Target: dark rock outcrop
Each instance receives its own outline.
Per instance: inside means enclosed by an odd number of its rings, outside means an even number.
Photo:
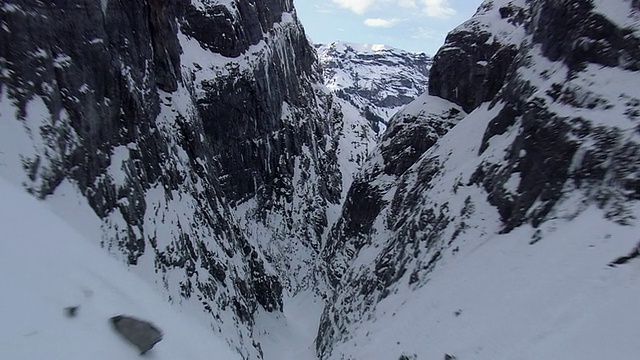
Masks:
[[[529,220],[535,227],[546,219],[567,188],[580,188],[600,200],[602,206],[620,207],[623,199],[636,199],[637,160],[638,144],[626,137],[615,122],[610,126],[588,119],[589,113],[580,116],[562,115],[551,109],[560,105],[579,110],[609,110],[615,107],[609,94],[601,93],[601,89],[584,89],[572,82],[583,73],[592,74],[596,70],[588,67],[598,65],[634,71],[640,55],[637,51],[639,38],[633,36],[631,29],[623,29],[594,10],[593,6],[586,2],[565,1],[562,5],[549,1],[540,1],[531,11],[536,22],[531,25],[532,45],[523,46],[513,65],[519,69],[536,68],[530,60],[539,45],[542,56],[568,69],[565,78],[554,81],[548,80],[547,97],[534,95],[541,88],[534,80],[517,75],[511,77],[498,97],[494,101],[504,101],[505,105],[498,115],[491,121],[484,134],[480,155],[486,150],[491,139],[514,125],[522,130],[512,143],[502,164],[482,164],[470,181],[483,185],[489,194],[489,201],[499,209],[506,232]],[[597,195],[602,190],[602,183],[609,177],[623,180],[619,189],[607,195]],[[505,184],[515,173],[521,178],[516,195],[504,193]],[[627,102],[624,116],[634,122],[635,101]],[[535,69],[544,80],[552,69]],[[611,209],[611,215],[624,223],[623,216],[613,215],[619,211]],[[602,48],[586,48],[581,45],[596,43]],[[570,32],[566,26],[573,22]],[[623,98],[629,95],[622,93]]]
[[[508,233],[523,225],[544,229],[553,228],[558,220],[569,222],[588,208],[598,208],[603,217],[615,226],[637,225],[637,207],[640,172],[640,102],[637,88],[629,81],[638,77],[638,23],[611,14],[602,2],[536,0],[514,1],[485,1],[473,18],[449,34],[445,45],[436,56],[430,78],[430,94],[447,99],[473,112],[433,144],[413,145],[412,131],[403,133],[402,122],[390,127],[385,137],[395,138],[388,146],[383,142],[372,155],[372,159],[356,177],[341,216],[328,239],[326,256],[327,278],[335,290],[322,316],[316,344],[320,358],[340,358],[353,345],[352,340],[370,336],[361,329],[372,329],[361,322],[374,322],[379,317],[392,322],[392,316],[380,314],[377,303],[392,296],[386,304],[407,301],[411,289],[426,288],[442,264],[452,260],[461,249],[470,250],[499,233]],[[634,19],[635,3],[620,1],[614,6],[630,8],[629,19]],[[613,262],[622,263],[638,255],[636,249]],[[359,200],[368,205],[367,212],[354,207]],[[535,246],[541,239],[537,231],[529,243]]]
[[[640,258],[640,243],[626,255],[618,258],[613,261],[609,264],[609,266],[614,267],[618,265],[621,265],[626,264],[632,260],[639,258]]]
[[[181,0],[182,8],[181,27],[184,33],[196,39],[202,47],[227,57],[236,57],[247,51],[251,45],[256,45],[268,33],[274,28],[274,24],[280,22],[284,13],[289,13],[293,11],[293,6],[290,0],[262,0],[234,1],[229,8],[222,4],[213,4],[209,5],[193,4],[189,1]]]
[[[495,10],[493,2],[485,2],[480,6],[474,18],[464,23],[448,34],[444,44],[435,56],[429,80],[429,93],[461,105],[466,112],[470,112],[483,102],[492,100],[504,83],[510,67],[518,50],[520,33],[524,33],[524,27],[529,17],[527,8],[512,4],[499,8],[502,24],[486,24],[481,21],[482,16]],[[497,34],[491,31],[491,26],[505,26],[501,33]]]
[[[571,70],[578,71],[588,64],[598,64],[609,67],[619,67],[633,71],[640,70],[640,42],[632,29],[620,27],[614,23],[604,15],[594,10],[594,5],[590,2],[561,1],[555,3],[547,2],[536,9],[533,37],[533,41],[541,45],[544,55],[552,61],[563,61]]]
[[[373,223],[378,221],[389,204],[388,194],[395,190],[399,178],[410,168],[415,165],[423,154],[427,151],[462,118],[466,115],[460,107],[441,99],[423,95],[409,106],[394,116],[375,151],[381,157],[374,157],[363,166],[363,170],[357,175],[347,194],[342,210],[341,217],[331,231],[322,254],[325,265],[324,272],[331,287],[340,287],[344,275],[348,270],[353,260],[364,247],[371,246],[377,232]],[[387,284],[396,276],[385,272],[386,266],[379,266],[379,274]],[[370,285],[366,286],[376,287],[380,280],[377,276]],[[362,281],[353,286],[365,286]],[[320,334],[324,333],[321,327]],[[429,179],[423,179],[426,183]]]
[[[340,177],[336,164],[334,128],[338,126],[330,98],[313,88],[320,77],[314,52],[298,22],[291,1],[233,1],[227,6],[182,0],[83,1],[8,1],[3,2],[0,35],[0,96],[16,109],[15,122],[21,124],[34,150],[27,153],[5,152],[2,159],[11,159],[26,175],[23,186],[44,200],[57,192],[62,183],[80,192],[99,219],[103,234],[100,244],[132,266],[150,267],[141,272],[151,281],[165,286],[169,300],[199,305],[210,317],[211,323],[245,358],[261,358],[259,345],[252,341],[253,314],[261,307],[269,311],[282,311],[283,275],[287,272],[288,260],[270,257],[257,241],[273,238],[249,233],[247,223],[253,224],[270,217],[287,219],[277,233],[285,235],[285,245],[296,239],[311,251],[318,251],[321,235],[326,224],[326,205],[340,201]],[[257,205],[243,213],[234,206],[253,198]],[[303,215],[294,220],[288,214],[295,212]],[[297,192],[298,183],[306,184],[304,190]],[[207,54],[194,61],[194,53]],[[15,116],[9,111],[6,123]],[[278,264],[266,265],[267,258]],[[274,275],[272,268],[283,271]]]
[[[124,315],[119,315],[110,318],[110,321],[115,330],[130,343],[136,347],[137,347],[141,355],[146,353],[153,348],[156,344],[162,340],[163,336],[162,331],[148,321],[138,319]]]
[[[226,22],[245,29],[238,38],[242,46],[236,44],[226,50],[220,50],[222,55],[230,56],[236,54],[232,48],[239,46],[243,52],[237,59],[223,66],[197,63],[189,70],[189,77],[196,78],[198,115],[202,119],[204,134],[211,145],[218,175],[218,182],[228,202],[248,231],[252,242],[259,244],[287,287],[296,291],[313,276],[309,271],[322,242],[321,238],[328,224],[326,211],[329,205],[340,203],[342,181],[337,158],[339,135],[342,119],[331,97],[318,88],[317,84],[321,79],[314,50],[308,42],[290,1],[267,1],[261,2],[236,3],[236,8],[226,10],[233,19]],[[183,26],[187,29],[194,26],[207,27],[206,22],[186,15]],[[195,39],[207,49],[218,49],[214,39],[199,38],[204,34],[196,34]],[[211,68],[216,68],[216,77],[203,77]],[[252,232],[257,222],[264,229],[263,233]],[[261,36],[253,36],[258,30]]]

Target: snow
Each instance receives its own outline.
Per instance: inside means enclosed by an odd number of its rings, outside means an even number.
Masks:
[[[3,2],[1,9],[4,11],[9,12],[17,12],[24,13],[24,11],[20,5],[19,4],[9,3]]]
[[[333,42],[328,46],[333,47],[340,52],[345,52],[354,51],[358,53],[362,53],[369,54],[382,52],[387,51],[406,52],[402,50],[382,44],[362,44],[347,42],[340,41],[338,42]]]
[[[4,292],[0,300],[0,359],[38,360],[43,359],[61,360],[86,359],[138,359],[138,351],[113,331],[108,321],[111,316],[126,314],[149,320],[163,330],[164,338],[147,356],[156,359],[211,359],[212,355],[224,359],[239,359],[241,358],[210,330],[175,310],[149,285],[83,237],[39,202],[5,180],[0,178],[0,239],[0,286]],[[65,317],[64,307],[79,306],[76,317]]]
[[[101,5],[101,9],[104,15],[106,16],[108,5],[108,1],[110,0],[100,0]]]
[[[501,18],[500,13],[494,10],[506,5],[527,9],[528,7],[526,0],[485,0],[480,6],[477,12],[473,17],[454,29],[451,33],[462,32],[488,32],[493,36],[487,41],[490,43],[497,42],[506,45],[520,45],[526,34],[524,26],[518,26],[513,24],[507,20]],[[450,49],[446,43],[440,51],[444,49]]]
[[[462,112],[462,109],[457,105],[445,99],[430,95],[427,93],[421,95],[412,102],[404,107],[397,113],[396,117],[409,116],[426,116],[429,114],[435,114],[439,115],[445,114],[452,109],[455,109]]]
[[[433,178],[433,187],[418,206],[437,208],[434,204],[447,204],[457,226],[467,222],[454,251],[448,248],[424,287],[409,285],[408,273],[370,315],[351,325],[348,342],[335,344],[335,356],[351,359],[396,359],[403,355],[438,360],[446,352],[462,359],[566,359],[597,360],[607,358],[634,359],[640,351],[637,304],[640,300],[640,260],[615,268],[606,265],[636,246],[638,225],[622,226],[604,220],[602,211],[585,203],[582,197],[567,193],[549,220],[536,230],[526,225],[502,235],[498,211],[486,201],[486,193],[474,185],[463,185],[452,193],[452,184],[467,184],[482,160],[499,164],[520,130],[518,121],[502,134],[491,138],[481,158],[477,155],[486,125],[503,107],[500,102],[491,108],[484,103],[422,157],[422,162],[441,158],[443,169]],[[311,291],[286,289],[297,295],[285,297],[284,314],[259,312],[250,339],[242,338],[250,332],[232,318],[229,311],[216,309],[220,322],[202,314],[202,303],[180,299],[175,288],[185,275],[179,269],[163,275],[155,274],[152,253],[141,256],[138,268],[129,270],[96,244],[126,231],[126,222],[118,211],[100,221],[74,184],[65,179],[45,202],[36,201],[15,185],[31,184],[24,170],[25,162],[45,153],[55,157],[56,149],[40,129],[53,124],[43,99],[36,96],[27,105],[27,117],[20,120],[6,90],[0,89],[0,112],[3,137],[0,146],[0,287],[6,291],[0,299],[0,359],[136,359],[138,353],[113,332],[106,320],[120,312],[151,320],[164,330],[165,338],[148,356],[154,359],[240,359],[225,341],[237,348],[253,342],[260,343],[266,360],[316,360],[314,340],[324,302]],[[516,70],[525,79],[536,79],[534,97],[544,98],[557,116],[585,117],[594,124],[615,127],[633,137],[637,123],[627,114],[638,97],[638,73],[590,65],[573,79],[561,63],[546,61],[534,47],[532,66]],[[261,224],[250,217],[257,206],[253,198],[234,209],[244,232],[264,253],[290,258],[290,267],[273,269],[303,288],[313,276],[309,261],[318,256],[299,240],[281,234],[291,234],[284,214],[290,210],[294,226],[305,227],[306,194],[317,191],[301,174],[316,179],[315,168],[306,168],[296,158],[293,203],[285,205],[283,214],[272,214]],[[164,189],[156,183],[147,192],[143,226],[130,229],[156,235],[161,248],[177,236],[176,226],[187,225],[201,238],[211,242],[212,252],[225,252],[192,221],[199,203],[190,193]],[[200,82],[249,70],[268,47],[272,34],[237,58],[228,58],[201,48],[198,42],[181,33],[183,71],[194,74],[196,99]],[[344,197],[356,173],[372,152],[374,135],[354,105],[337,98],[343,116],[338,154]],[[173,94],[160,93],[163,102],[157,124],[159,130],[175,137],[175,114],[192,115],[195,111],[190,92],[183,85]],[[481,12],[458,30],[481,28],[496,35],[492,40],[519,45],[525,31],[495,17],[497,12]],[[388,212],[377,218],[374,246],[365,247],[350,264],[354,269],[369,269],[392,234],[386,223]],[[134,144],[113,148],[108,175],[117,188],[124,190],[131,175],[126,169]],[[556,105],[546,90],[555,82],[575,91],[577,103],[605,102],[593,109]],[[595,8],[617,23],[638,28],[638,15],[623,7],[608,8],[606,0],[594,0]],[[415,114],[448,110],[452,104],[426,94],[399,113]],[[186,175],[189,158],[173,137],[166,166]],[[369,54],[396,50],[382,45],[343,44],[337,47]],[[356,84],[347,72],[339,70],[328,85],[333,90]],[[381,176],[376,184],[387,190],[384,200],[391,203],[399,179]],[[222,4],[232,9],[236,1],[193,0],[194,5],[201,8]],[[521,178],[515,172],[503,188],[516,194]],[[282,121],[294,122],[295,107],[284,102]],[[277,28],[296,24],[295,15],[284,12]],[[369,72],[363,87],[383,78],[385,70]],[[70,56],[62,54],[55,59],[56,68],[73,66]],[[329,204],[329,225],[336,222],[341,208]],[[80,306],[78,316],[68,319],[62,310],[68,306]],[[204,193],[202,179],[187,182],[195,193]],[[467,199],[473,199],[473,217],[462,216]],[[243,260],[236,254],[229,266],[241,270]],[[409,170],[403,181],[414,183],[416,167]],[[18,5],[4,4],[3,11],[21,11]],[[182,314],[166,302],[167,297],[179,303]],[[632,215],[640,219],[639,205],[630,204]],[[317,152],[304,146],[302,159]],[[381,155],[373,155],[370,164],[382,163]],[[42,172],[54,159],[43,158]],[[64,111],[56,121],[69,121]],[[507,0],[495,0],[494,7],[506,4]],[[523,7],[524,0],[511,1]],[[101,0],[104,12],[108,0]]]
[[[344,100],[336,98],[342,109],[343,117],[342,131],[340,137],[338,162],[340,166],[342,177],[342,198],[344,199],[356,173],[360,170],[365,161],[374,148],[375,144],[376,135],[368,124],[367,120],[363,118],[359,111],[356,107]]]
[[[627,116],[634,102],[640,104],[640,95],[637,90],[637,85],[640,81],[640,74],[636,72],[593,64],[589,64],[580,73],[570,76],[570,70],[561,62],[552,62],[545,58],[539,45],[535,45],[531,50],[536,59],[529,67],[518,68],[518,73],[522,78],[530,80],[537,90],[531,97],[542,97],[549,105],[551,110],[559,116],[570,117],[584,117],[597,126],[603,125],[614,126],[625,131],[633,132],[637,125],[634,117]],[[549,95],[549,89],[560,84],[564,91],[570,91],[574,106],[566,106],[561,103],[553,103],[557,101]]]
[[[366,109],[382,119],[379,134],[383,132],[386,127],[386,123],[402,106],[398,99],[412,99],[417,97],[427,90],[428,84],[428,76],[425,71],[430,65],[431,60],[423,53],[412,53],[383,45],[359,44],[344,42],[334,42],[328,45],[317,45],[318,56],[322,67],[326,86],[339,97],[347,99],[364,114]]]
[[[594,11],[604,16],[621,28],[631,29],[633,34],[636,36],[640,36],[640,13],[632,7],[632,0],[619,0],[617,5],[612,6],[611,0],[592,0],[592,4],[594,5]]]
[[[236,0],[191,0],[191,4],[198,9],[204,12],[205,12],[212,7],[218,5],[223,5],[232,10],[234,9],[235,3]]]
[[[288,297],[284,299],[284,314],[267,313],[263,311],[256,318],[256,339],[261,343],[265,360],[317,360],[314,341],[316,336],[320,316],[325,303],[312,291],[308,290],[298,294],[294,297]]]
[[[437,204],[448,203],[449,214],[456,214],[465,206],[465,198],[473,199],[473,216],[463,218],[468,227],[458,235],[455,248],[445,248],[436,270],[430,273],[424,286],[418,287],[410,284],[411,265],[403,278],[390,288],[391,293],[371,311],[349,325],[344,342],[337,342],[329,359],[396,359],[403,355],[420,359],[438,359],[449,353],[460,359],[490,360],[495,359],[568,359],[597,360],[607,358],[633,359],[640,351],[638,323],[640,315],[635,309],[640,299],[640,259],[618,267],[607,265],[638,245],[637,220],[630,226],[621,226],[605,219],[602,210],[587,204],[574,193],[567,193],[549,220],[537,228],[524,225],[507,234],[500,234],[501,222],[496,209],[487,202],[484,190],[473,185],[462,185],[453,193],[450,186],[457,183],[467,184],[470,176],[483,160],[501,161],[504,150],[512,141],[518,126],[513,126],[502,135],[494,137],[481,158],[477,156],[483,132],[489,122],[504,106],[499,103],[490,109],[486,103],[464,119],[423,156],[424,162],[434,157],[443,158],[444,169],[430,182],[432,187],[422,200],[421,207],[437,208]],[[388,214],[384,213],[376,219],[374,245],[362,250],[351,266],[350,276],[372,270],[374,261],[391,236],[382,220]],[[514,192],[520,179],[516,172],[505,186]],[[362,298],[339,298],[335,301],[346,301],[347,310]],[[640,218],[640,205],[634,204],[631,210],[636,220]],[[413,169],[408,172],[406,182],[412,184]]]
[[[127,178],[127,175],[125,171],[125,163],[129,158],[129,148],[126,146],[118,146],[112,149],[111,162],[110,166],[108,168],[108,173],[113,180],[116,186],[120,187],[124,186]]]
[[[140,238],[153,236],[160,249],[166,249],[184,232],[205,241],[210,251],[229,267],[235,269],[237,276],[242,277],[246,270],[246,260],[226,257],[227,249],[234,245],[230,242],[217,242],[209,227],[197,225],[198,211],[226,211],[220,208],[203,210],[200,201],[196,196],[204,193],[203,180],[188,176],[189,159],[185,151],[178,144],[180,134],[175,123],[176,113],[192,119],[195,110],[191,96],[183,86],[173,94],[159,93],[162,99],[161,110],[156,122],[158,129],[166,138],[168,155],[164,160],[163,167],[170,171],[177,170],[186,180],[185,189],[171,190],[165,189],[159,184],[155,184],[145,193],[146,212],[142,223],[138,226],[128,227],[121,211],[113,211],[101,220],[82,195],[73,181],[64,180],[44,203],[72,227],[95,245],[103,245],[106,252],[124,264],[127,258],[118,249],[118,241],[129,237],[131,233]],[[16,106],[8,96],[4,87],[0,93],[1,138],[0,145],[0,177],[20,188],[38,191],[44,175],[53,169],[65,152],[72,152],[77,140],[73,131],[67,134],[66,148],[60,150],[56,141],[42,130],[52,126],[65,127],[69,119],[64,110],[60,113],[57,120],[51,115],[43,99],[37,96],[27,103],[25,115],[21,118]],[[215,298],[198,299],[196,294],[188,299],[180,297],[180,281],[185,281],[187,275],[182,268],[157,270],[153,251],[147,251],[138,261],[138,265],[130,270],[142,278],[168,302],[172,302],[189,316],[193,316],[195,323],[213,333],[219,332],[226,342],[240,353],[253,357],[258,352],[243,341],[251,336],[250,327],[238,321],[230,308],[219,305],[235,294],[228,291],[218,291]],[[133,143],[113,148],[109,172],[94,181],[113,184],[113,188],[126,193],[131,190],[130,184],[139,174],[130,157],[130,150],[139,151],[139,145]],[[33,163],[37,158],[40,162],[33,180],[25,170],[25,164]],[[132,199],[126,196],[119,198],[118,203],[125,206]],[[211,314],[204,312],[203,301],[213,309]],[[231,280],[227,276],[224,289],[232,288]]]
[[[640,351],[637,304],[640,300],[640,258],[614,268],[609,264],[637,248],[640,205],[630,199],[624,203],[625,219],[619,223],[608,218],[608,208],[600,208],[585,190],[578,190],[568,181],[560,199],[537,229],[525,224],[504,235],[504,225],[496,208],[489,203],[487,191],[471,179],[479,167],[508,169],[506,157],[523,130],[523,120],[518,118],[500,134],[488,138],[486,150],[479,152],[483,136],[490,122],[505,107],[498,97],[492,107],[487,102],[463,119],[398,180],[378,178],[368,184],[386,191],[383,200],[393,205],[384,207],[375,221],[366,246],[350,260],[354,247],[346,236],[342,251],[332,259],[338,269],[347,267],[335,295],[324,314],[330,330],[320,340],[328,347],[325,359],[399,359],[402,355],[411,359],[442,359],[446,353],[461,359],[515,359],[519,360],[558,359],[598,360],[607,358],[636,359]],[[532,86],[520,95],[524,103],[542,104],[557,121],[582,120],[595,131],[587,135],[574,134],[572,139],[579,148],[573,162],[575,168],[584,166],[583,158],[602,134],[612,133],[619,137],[608,146],[610,157],[638,144],[639,73],[590,63],[578,72],[570,72],[562,61],[549,61],[521,28],[499,18],[497,8],[507,4],[529,8],[525,1],[485,1],[475,17],[453,31],[481,31],[490,33],[489,41],[516,46],[529,61],[516,69],[515,77]],[[629,1],[618,1],[616,7],[603,0],[594,2],[596,9],[619,25],[638,29],[637,13],[628,11]],[[423,96],[398,113],[397,117],[435,110],[443,100]],[[618,190],[615,169],[609,167],[601,185],[604,198]],[[377,272],[381,266],[394,266],[401,279],[394,283],[380,286],[375,281],[386,281]],[[523,174],[513,171],[500,190],[516,196]],[[431,210],[439,213],[446,220],[433,226],[420,224],[421,216]],[[381,164],[379,151],[375,149],[372,158],[364,167],[364,172]],[[427,184],[420,182],[419,172],[435,169]],[[416,244],[422,237],[429,238],[429,246],[399,244],[393,241]],[[385,263],[387,253],[401,260],[390,265]],[[543,202],[539,199],[529,210],[529,214],[540,209]],[[415,251],[413,256],[403,256],[402,251]],[[402,238],[402,231],[416,233]],[[392,214],[390,206],[404,215]],[[437,258],[431,268],[427,262]]]
[[[526,226],[506,235],[496,235],[447,259],[440,269],[433,274],[428,285],[415,291],[401,286],[397,294],[381,302],[376,310],[375,321],[364,321],[353,340],[338,349],[350,359],[374,359],[397,358],[402,354],[417,354],[419,358],[441,358],[446,352],[462,359],[517,359],[521,360],[550,359],[569,359],[596,360],[608,358],[634,359],[640,350],[638,323],[640,315],[635,309],[640,299],[640,291],[637,286],[640,276],[640,260],[614,269],[606,265],[615,258],[628,252],[637,242],[637,228],[614,226],[602,219],[601,210],[590,208],[573,221],[560,220],[548,223],[540,230],[545,233],[544,240],[529,246],[535,230]]]

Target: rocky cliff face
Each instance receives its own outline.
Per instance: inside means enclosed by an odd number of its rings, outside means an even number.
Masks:
[[[326,265],[323,269],[331,286],[339,286],[344,275],[352,265],[354,259],[363,248],[374,246],[380,214],[390,201],[386,195],[397,183],[401,175],[414,165],[423,153],[430,148],[460,120],[466,115],[459,106],[443,99],[430,96],[425,94],[394,116],[376,148],[372,150],[373,155],[364,163],[362,171],[357,173],[346,196],[340,218],[330,233],[322,255]]]
[[[328,204],[339,202],[341,180],[335,153],[340,120],[329,96],[315,85],[320,76],[315,66],[315,52],[307,42],[290,1],[170,1],[138,0],[129,2],[103,1],[33,1],[4,1],[0,34],[0,82],[2,121],[0,157],[3,176],[26,187],[33,194],[49,201],[59,214],[165,290],[170,300],[192,310],[211,314],[206,323],[220,333],[246,358],[261,358],[260,345],[252,340],[253,315],[260,307],[270,311],[281,311],[283,284],[293,256],[277,256],[284,246],[297,246],[309,257],[318,249]],[[297,243],[281,243],[295,237]]]
[[[640,319],[628,310],[638,303],[637,272],[625,265],[637,256],[636,224],[640,215],[640,182],[639,7],[637,1],[486,0],[473,18],[452,32],[434,62],[429,81],[430,91],[393,117],[378,146],[368,158],[373,132],[361,120],[365,95],[374,93],[359,87],[338,101],[322,85],[315,57],[289,0],[56,1],[5,0],[0,7],[0,174],[43,200],[66,220],[163,290],[171,301],[197,314],[247,360],[264,357],[253,328],[257,311],[282,312],[284,292],[294,293],[311,286],[328,296],[316,343],[320,359],[397,358],[512,358],[633,358],[637,353],[637,341],[625,342]],[[374,97],[380,106],[404,102],[408,91],[400,80],[393,92]],[[386,63],[380,56],[353,57],[372,66]],[[602,328],[615,340],[602,343]],[[352,181],[350,174],[362,168]]]
[[[432,64],[432,59],[424,53],[413,53],[381,45],[367,45],[339,42],[334,42],[327,45],[317,45],[318,54],[327,87],[339,98],[354,106],[369,123],[376,133],[382,134],[387,127],[389,119],[403,107],[427,91],[429,71]]]
[[[323,314],[316,345],[321,358],[363,358],[374,345],[378,356],[406,358],[437,358],[456,349],[459,357],[485,358],[510,357],[515,351],[532,360],[544,349],[554,356],[576,354],[548,339],[540,345],[540,336],[566,339],[561,335],[545,333],[544,320],[520,322],[517,315],[542,305],[544,315],[570,325],[579,318],[560,318],[558,306],[585,306],[594,318],[604,319],[612,316],[606,309],[573,301],[573,296],[553,289],[569,278],[574,292],[599,293],[589,277],[608,276],[621,280],[626,274],[608,274],[602,267],[636,246],[637,238],[628,235],[638,219],[639,135],[638,128],[639,96],[635,83],[639,81],[637,44],[640,28],[637,7],[630,1],[497,1],[484,1],[474,18],[454,30],[436,56],[430,78],[430,94],[452,101],[472,114],[452,110],[432,112],[433,124],[446,124],[455,112],[463,119],[437,141],[429,141],[417,147],[395,146],[411,140],[392,126],[385,135],[390,144],[381,143],[351,188],[340,219],[333,229],[324,254],[328,279],[336,290]],[[520,329],[522,336],[513,338],[519,345],[515,348],[494,344],[491,339],[508,337],[506,329]],[[579,338],[598,338],[597,330],[581,328]],[[543,281],[545,285],[530,292],[524,288],[529,281]],[[436,107],[429,101],[408,112],[430,111]],[[583,233],[569,245],[557,239]],[[607,351],[626,353],[630,344]],[[592,253],[579,250],[588,246],[599,249]],[[613,234],[621,234],[613,244],[607,241]],[[502,304],[500,293],[512,299]],[[400,117],[391,122],[407,123]],[[517,294],[528,292],[527,300]],[[581,269],[574,274],[567,267]],[[451,318],[441,312],[448,308]]]
[[[443,46],[439,50],[434,59],[434,65],[431,71],[429,90],[430,95],[441,97],[462,105],[465,111],[469,112],[483,102],[492,100],[501,87],[516,54],[525,32],[525,21],[530,17],[529,10],[523,2],[510,2],[505,4],[490,2],[484,2],[473,17],[449,33]]]
[[[308,42],[290,1],[257,2],[252,5],[232,3],[230,19],[220,23],[234,23],[232,32],[241,34],[230,47],[224,49],[220,35],[210,39],[207,31],[195,31],[189,45],[220,51],[217,60],[204,59],[193,51],[186,51],[189,67],[187,78],[195,79],[196,102],[206,138],[212,143],[213,154],[219,173],[218,181],[244,231],[265,255],[288,289],[295,292],[314,279],[313,273],[309,271],[319,249],[322,235],[327,225],[327,208],[340,201],[342,179],[337,154],[342,123],[339,108],[320,85],[321,75],[318,70],[315,52]],[[189,36],[194,28],[211,28],[220,21],[219,16],[208,14],[203,21],[193,4],[184,19],[185,36]],[[235,56],[238,45],[244,52],[234,61],[225,60],[225,56]]]

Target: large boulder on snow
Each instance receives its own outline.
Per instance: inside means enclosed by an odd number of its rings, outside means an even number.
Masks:
[[[119,315],[111,318],[110,320],[115,330],[129,342],[140,350],[141,355],[152,349],[155,344],[162,340],[163,336],[162,331],[148,321],[138,319],[124,315]]]

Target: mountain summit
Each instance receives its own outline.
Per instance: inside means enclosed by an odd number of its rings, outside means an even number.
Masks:
[[[394,113],[428,90],[428,82],[429,70],[432,64],[432,59],[424,53],[413,53],[387,46],[378,44],[371,45],[342,42],[334,42],[327,45],[316,45],[325,85],[338,97],[352,104],[369,122],[376,133],[381,134],[386,128],[388,121]]]

